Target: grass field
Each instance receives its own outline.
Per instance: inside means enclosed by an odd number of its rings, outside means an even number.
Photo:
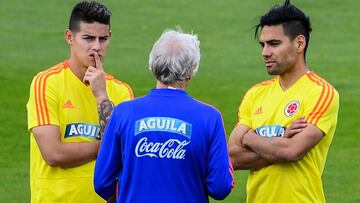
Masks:
[[[281,3],[281,0],[256,0],[248,1],[230,0],[226,1],[206,0],[193,1],[147,0],[131,0],[115,1],[105,0],[104,3],[111,9],[113,14],[111,27],[113,34],[112,40],[104,66],[107,71],[131,85],[136,96],[144,95],[156,84],[147,68],[148,55],[154,42],[165,28],[173,28],[178,25],[186,32],[192,31],[198,34],[201,41],[202,58],[198,75],[194,77],[188,91],[193,96],[217,107],[223,114],[227,132],[229,135],[237,119],[237,109],[241,99],[247,89],[255,83],[268,78],[260,54],[260,47],[253,37],[253,27],[258,16],[265,12],[273,3]],[[29,202],[29,134],[27,130],[26,105],[31,79],[36,73],[67,58],[69,54],[68,49],[63,37],[63,32],[66,28],[70,10],[76,1],[61,1],[33,0],[29,1],[14,0],[1,3],[0,10],[0,123],[1,145],[0,160],[0,202],[8,203]],[[343,203],[360,202],[360,131],[358,125],[360,121],[359,113],[360,87],[360,52],[359,1],[349,0],[293,0],[293,2],[311,16],[313,29],[307,56],[308,66],[333,84],[340,93],[340,112],[337,130],[328,157],[323,178],[325,192],[328,203]],[[231,195],[223,202],[245,202],[245,190],[247,171],[236,171],[236,186]]]

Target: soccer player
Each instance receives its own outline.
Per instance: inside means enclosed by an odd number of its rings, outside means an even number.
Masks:
[[[268,74],[275,78],[257,84],[248,90],[240,105],[238,115],[238,122],[229,139],[228,145],[231,160],[235,169],[250,169],[247,185],[247,202],[252,203],[266,202],[283,203],[325,202],[321,178],[329,148],[333,138],[337,122],[339,103],[339,95],[332,85],[312,71],[306,66],[305,56],[309,41],[311,28],[309,18],[299,9],[286,0],[283,5],[277,5],[271,8],[261,19],[255,30],[255,35],[259,40],[262,50],[262,54]]]
[[[104,72],[102,65],[111,36],[110,25],[110,11],[101,3],[84,1],[76,4],[72,11],[69,23],[69,28],[64,32],[65,38],[70,47],[70,58],[52,67],[37,74],[31,83],[29,100],[27,104],[28,114],[28,128],[31,133],[30,140],[30,175],[31,203],[44,202],[48,203],[71,202],[105,202],[95,192],[93,186],[93,170],[101,138],[101,133],[111,112],[111,106],[133,98],[133,94],[129,86]]]
[[[233,171],[228,155],[225,132],[221,115],[216,109],[189,96],[185,91],[193,75],[198,69],[200,57],[199,42],[196,35],[187,34],[172,30],[166,30],[152,48],[149,61],[150,68],[157,81],[156,87],[146,96],[122,103],[115,108],[108,124],[99,152],[95,167],[94,182],[96,192],[106,200],[118,189],[117,203],[131,203],[156,202],[161,203],[208,202],[208,196],[218,199],[224,199],[230,192],[233,185]]]

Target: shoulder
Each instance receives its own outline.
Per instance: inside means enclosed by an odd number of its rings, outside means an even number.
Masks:
[[[202,112],[200,113],[203,114],[204,114],[216,116],[221,116],[221,112],[215,107],[209,104],[199,100],[192,98],[192,99],[194,102],[193,107],[194,111]]]
[[[143,100],[147,97],[146,96],[142,96],[130,100],[124,101],[116,105],[115,109],[117,112],[121,112],[121,114],[127,113],[131,113],[134,109],[138,109],[138,107],[145,104],[147,102]]]
[[[306,74],[308,81],[307,83],[309,90],[315,94],[321,95],[319,96],[321,97],[325,97],[338,98],[339,96],[339,94],[332,84],[327,81],[326,80],[315,73],[311,71]]]
[[[132,99],[134,97],[133,94],[133,92],[129,84],[126,83],[117,79],[113,76],[109,74],[105,73],[105,78],[107,82],[107,85],[111,87],[109,88],[116,89],[118,91],[126,92],[130,94]]]
[[[58,78],[60,78],[64,70],[66,70],[68,67],[64,61],[53,66],[52,67],[40,72],[34,77],[32,82],[33,84],[33,86],[44,86],[50,84],[48,83],[53,84],[51,83],[57,81]]]
[[[260,82],[254,85],[248,89],[245,95],[258,94],[264,92],[262,91],[266,91],[274,85],[275,85],[278,80],[277,76],[272,79]]]

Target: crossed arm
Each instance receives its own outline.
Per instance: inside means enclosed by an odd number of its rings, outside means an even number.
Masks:
[[[320,142],[324,134],[320,129],[313,125],[304,123],[304,119],[299,119],[292,124],[286,131],[284,137],[275,137],[271,138],[259,136],[251,129],[245,125],[240,124],[232,131],[228,144],[230,158],[235,169],[248,169],[257,170],[273,163],[286,162],[294,162],[299,160],[305,156],[314,146]]]
[[[260,156],[260,155],[253,151],[249,148],[243,145],[242,141],[244,136],[250,129],[250,128],[245,125],[240,124],[233,130],[230,137],[228,141],[228,147],[230,159],[235,170],[242,169],[249,169],[256,170],[269,165],[273,163],[269,161],[268,161]]]

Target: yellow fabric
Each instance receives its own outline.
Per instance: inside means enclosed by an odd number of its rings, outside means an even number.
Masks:
[[[28,114],[28,128],[30,132],[34,126],[47,125],[54,125],[59,126],[61,133],[61,142],[88,142],[95,141],[94,135],[99,132],[99,118],[97,110],[96,100],[92,93],[91,88],[83,84],[74,74],[70,69],[66,61],[45,71],[41,72],[33,79],[30,90],[30,96],[27,104]],[[32,203],[44,202],[48,203],[99,202],[104,202],[95,192],[93,186],[93,172],[95,161],[93,161],[78,167],[70,168],[52,167],[46,164],[41,155],[36,141],[31,132],[30,141],[30,176],[31,198]],[[106,75],[106,81],[107,91],[110,99],[115,105],[119,103],[134,98],[130,86],[115,79],[110,75]],[[66,137],[66,134],[74,136]]]
[[[239,108],[239,120],[238,124],[243,124],[268,136],[281,136],[281,129],[279,132],[279,127],[289,127],[292,122],[301,117],[305,117],[308,123],[313,124],[323,131],[325,135],[320,142],[299,161],[291,163],[274,164],[257,171],[250,171],[247,183],[247,202],[250,203],[284,203],[325,202],[321,178],[323,171],[329,147],[333,138],[336,126],[339,104],[339,96],[337,91],[327,82],[312,72],[309,72],[303,76],[293,85],[284,92],[281,88],[277,78],[257,84],[250,89],[246,94]],[[292,110],[286,107],[291,103],[296,107]]]

